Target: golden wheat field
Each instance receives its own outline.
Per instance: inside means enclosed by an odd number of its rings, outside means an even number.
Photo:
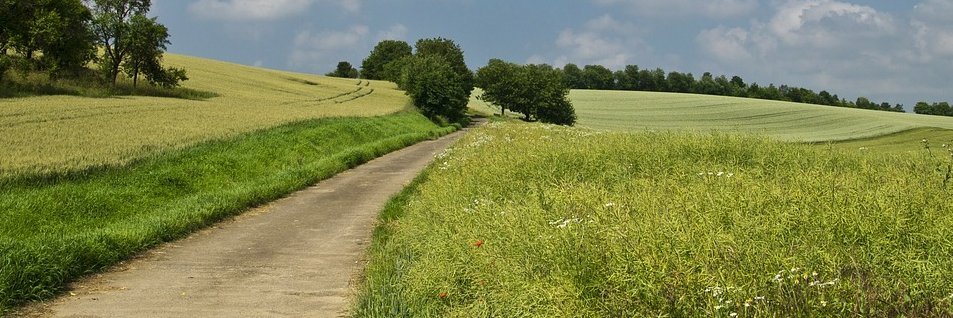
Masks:
[[[220,96],[204,100],[192,100],[151,97],[88,98],[73,96],[48,96],[6,99],[0,99],[0,178],[14,175],[70,172],[96,166],[120,165],[144,156],[201,142],[265,128],[303,119],[340,116],[371,116],[393,113],[409,107],[409,100],[392,83],[351,79],[341,79],[305,74],[277,71],[199,58],[167,54],[165,64],[186,69],[190,78],[182,87],[216,93]]]

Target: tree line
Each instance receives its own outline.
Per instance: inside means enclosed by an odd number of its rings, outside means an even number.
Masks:
[[[694,93],[699,94],[741,97],[845,107],[900,112],[904,111],[902,104],[876,103],[865,97],[859,97],[853,102],[826,91],[817,93],[809,89],[784,85],[776,86],[772,84],[762,86],[756,83],[748,84],[739,76],[728,77],[724,75],[715,76],[708,72],[704,73],[699,80],[691,73],[683,73],[674,71],[666,73],[662,68],[650,69],[641,69],[636,65],[628,65],[621,70],[613,71],[601,65],[585,65],[581,70],[577,65],[570,63],[562,68],[566,85],[573,89],[653,91],[660,92]]]
[[[45,71],[52,81],[65,77],[77,77],[86,72],[90,63],[98,64],[102,80],[115,86],[121,73],[133,79],[133,86],[138,85],[140,76],[153,85],[170,88],[175,87],[187,78],[185,70],[174,68],[164,68],[161,64],[162,56],[170,43],[168,28],[147,16],[151,6],[151,0],[0,0],[0,81],[9,69],[15,69],[24,74],[34,71]]]
[[[934,115],[945,116],[953,116],[953,109],[948,102],[939,102],[929,103],[921,101],[916,104],[914,108],[914,112],[918,114]]]
[[[407,42],[396,40],[386,40],[379,42],[361,64],[360,73],[348,61],[341,61],[329,76],[393,81],[399,88],[404,89],[423,114],[439,122],[465,123],[467,105],[474,87],[478,86],[483,89],[482,100],[498,105],[504,114],[508,110],[521,113],[525,121],[535,121],[563,125],[573,125],[576,120],[576,114],[568,98],[569,90],[560,70],[547,65],[518,65],[494,59],[475,73],[468,68],[464,60],[463,51],[453,40],[443,38],[419,39],[413,48]]]
[[[419,39],[413,48],[405,41],[393,40],[380,41],[363,61],[359,72],[344,60],[327,76],[362,78],[374,80],[386,80],[394,82],[410,96],[417,107],[427,116],[439,122],[444,121],[463,124],[467,119],[465,112],[472,91],[476,85],[483,89],[482,99],[501,107],[503,114],[507,110],[521,113],[524,120],[566,125],[574,125],[576,118],[574,110],[567,97],[569,91],[560,70],[547,65],[518,65],[495,59],[475,73],[466,66],[462,49],[451,40],[442,38]]]

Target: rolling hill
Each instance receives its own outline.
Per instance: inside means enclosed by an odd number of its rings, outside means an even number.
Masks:
[[[690,94],[622,91],[573,90],[570,95],[578,116],[578,126],[601,130],[627,131],[666,130],[721,131],[761,134],[787,141],[818,142],[854,140],[889,135],[896,137],[916,132],[914,138],[923,138],[937,134],[943,135],[945,130],[953,129],[953,118],[866,110],[754,99]],[[922,129],[927,129],[933,133],[923,135]]]
[[[114,166],[166,150],[179,149],[205,141],[219,139],[301,120],[326,117],[384,115],[407,109],[410,101],[392,83],[350,79],[339,79],[298,73],[284,72],[180,55],[166,54],[165,64],[186,69],[190,78],[183,87],[215,93],[220,96],[204,100],[193,100],[151,97],[88,98],[73,96],[48,96],[6,99],[0,99],[0,178],[12,175],[69,172],[97,166]]]

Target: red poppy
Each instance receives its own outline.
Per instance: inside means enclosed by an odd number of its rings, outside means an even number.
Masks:
[[[442,299],[446,298],[448,296],[447,292],[442,292],[440,293],[439,293],[438,297]]]
[[[478,240],[472,245],[476,247],[480,247],[484,244],[484,240]]]

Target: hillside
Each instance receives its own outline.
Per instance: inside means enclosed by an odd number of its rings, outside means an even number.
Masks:
[[[178,149],[201,142],[272,127],[299,120],[326,117],[383,115],[406,109],[409,101],[392,83],[330,78],[300,73],[284,72],[168,53],[165,59],[168,65],[187,69],[190,80],[183,83],[185,88],[212,92],[220,95],[206,100],[192,100],[149,97],[88,98],[72,96],[49,96],[7,99],[0,99],[0,178],[16,175],[82,170],[89,167],[121,165],[135,159],[171,149]]]
[[[894,134],[920,128],[933,128],[933,132],[953,129],[953,118],[834,107],[754,99],[688,94],[648,92],[574,90],[569,94],[579,118],[578,126],[601,130],[638,131],[651,130],[678,130],[743,132],[766,135],[788,141],[812,142],[850,140]]]

